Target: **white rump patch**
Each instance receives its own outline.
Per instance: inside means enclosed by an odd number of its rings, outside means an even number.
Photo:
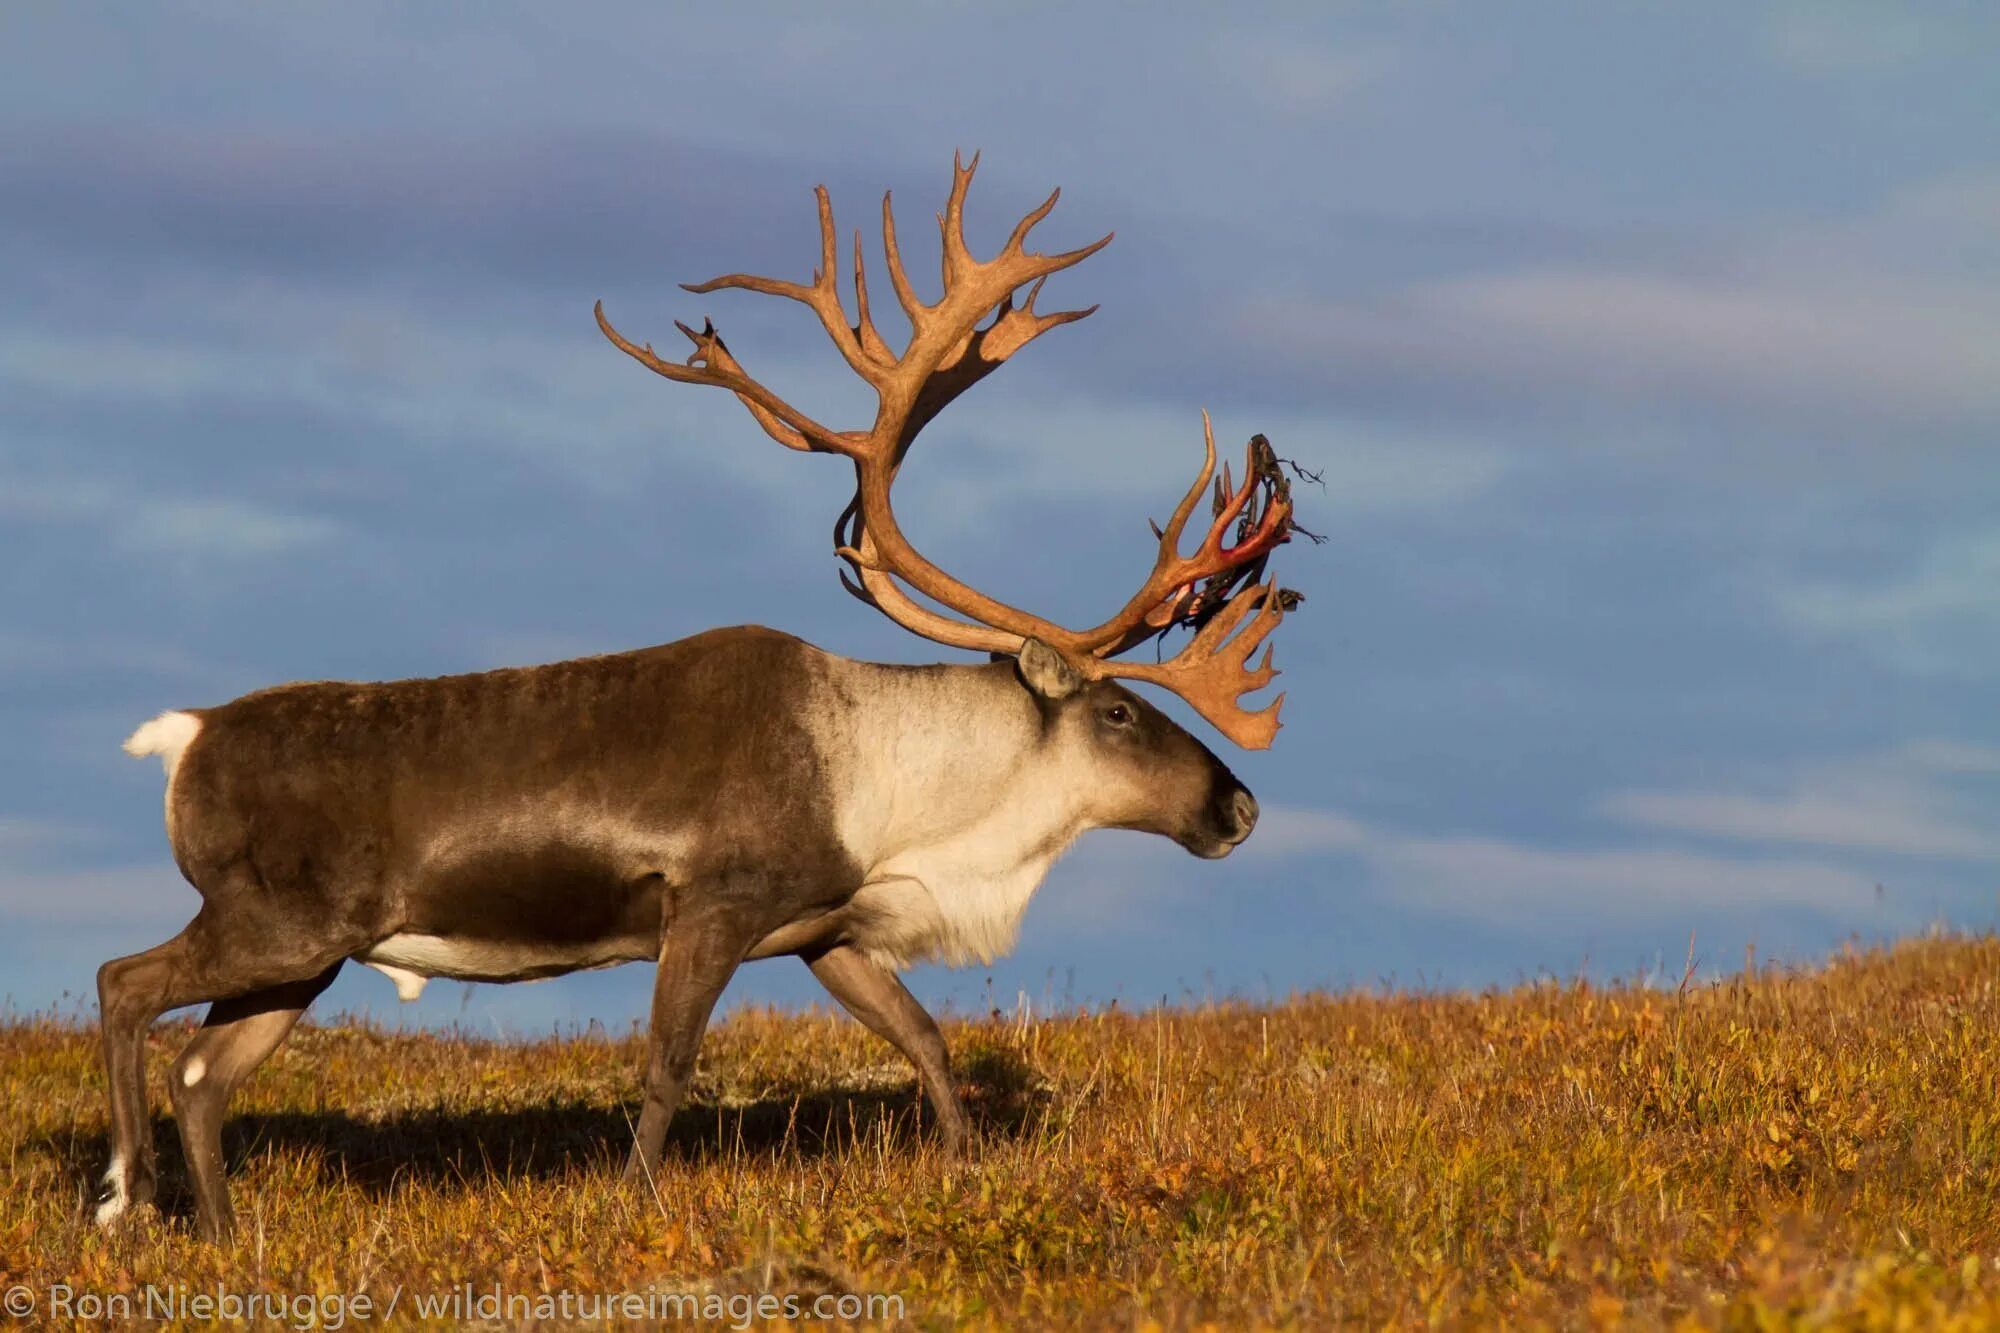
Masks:
[[[123,744],[124,751],[136,757],[160,755],[166,776],[171,779],[183,753],[199,733],[202,723],[194,714],[182,710],[163,713],[139,727]]]
[[[206,1071],[205,1061],[198,1055],[189,1060],[182,1074],[182,1082],[185,1087],[192,1088],[198,1084],[204,1076]]]
[[[110,1188],[111,1194],[96,1208],[95,1221],[98,1226],[107,1226],[127,1210],[129,1202],[126,1180],[127,1171],[125,1161],[115,1158],[103,1178],[103,1184]]]
[[[364,960],[366,965],[388,977],[396,985],[399,1001],[406,1003],[418,1000],[427,984],[427,977],[392,964]]]

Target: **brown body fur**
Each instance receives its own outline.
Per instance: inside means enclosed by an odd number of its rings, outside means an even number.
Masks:
[[[173,787],[173,850],[185,875],[205,896],[246,880],[263,893],[338,884],[347,928],[379,938],[403,931],[502,939],[599,938],[631,930],[657,940],[664,883],[728,883],[732,866],[779,874],[800,892],[786,906],[838,901],[859,886],[859,871],[835,843],[817,755],[797,716],[770,701],[801,695],[819,650],[773,630],[717,630],[668,645],[547,665],[387,683],[309,682],[276,687],[197,714],[204,727],[180,763]],[[548,716],[564,719],[560,729],[535,725]]]

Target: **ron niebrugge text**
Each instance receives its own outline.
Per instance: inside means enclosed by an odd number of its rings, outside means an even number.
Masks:
[[[473,1285],[419,1293],[397,1286],[384,1293],[294,1293],[174,1284],[146,1285],[123,1291],[88,1290],[58,1283],[41,1290],[19,1285],[5,1293],[4,1314],[23,1319],[34,1317],[112,1323],[189,1321],[274,1322],[301,1330],[340,1330],[356,1324],[386,1320],[400,1311],[421,1320],[470,1321],[556,1320],[585,1322],[603,1320],[699,1321],[745,1328],[760,1320],[821,1321],[900,1320],[906,1317],[902,1296],[873,1293],[724,1293],[658,1289],[612,1292],[537,1291],[513,1293],[497,1285]]]

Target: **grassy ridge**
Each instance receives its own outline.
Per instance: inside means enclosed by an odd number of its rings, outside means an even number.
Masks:
[[[80,1199],[103,1162],[104,1108],[93,1033],[50,1019],[0,1028],[0,1152],[10,1172],[0,1205],[0,1282],[120,1291],[148,1281],[294,1292],[439,1291],[467,1281],[515,1292],[845,1290],[898,1293],[915,1322],[1319,1324],[1331,1320],[1729,1325],[2000,1318],[2000,940],[1930,939],[1681,993],[1541,984],[1486,995],[1312,996],[1281,1005],[961,1022],[948,1033],[982,1135],[970,1161],[941,1161],[922,1130],[911,1075],[886,1047],[838,1016],[740,1013],[712,1031],[654,1198],[615,1188],[640,1051],[631,1038],[509,1045],[336,1026],[302,1029],[238,1097],[229,1147],[242,1238],[228,1252],[205,1249],[189,1235],[173,1131],[159,1121],[167,1220],[147,1214],[108,1238],[84,1224]],[[156,1098],[183,1029],[157,1032],[151,1062]]]

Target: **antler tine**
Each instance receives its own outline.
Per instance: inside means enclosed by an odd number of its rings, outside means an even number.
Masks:
[[[1224,479],[1215,478],[1216,453],[1210,416],[1203,411],[1205,457],[1202,468],[1161,532],[1153,569],[1141,587],[1111,619],[1079,635],[1094,657],[1111,658],[1152,636],[1178,619],[1180,606],[1199,581],[1249,567],[1289,537],[1292,507],[1289,498],[1275,494],[1266,506],[1255,531],[1236,545],[1224,546],[1228,527],[1237,520],[1266,479],[1256,466],[1254,443],[1246,449],[1246,474],[1240,488],[1224,469]],[[1222,487],[1220,506],[1195,553],[1184,556],[1179,551],[1186,524],[1213,479]]]
[[[937,303],[925,306],[911,289],[899,254],[889,197],[884,200],[885,252],[898,295],[912,326],[912,337],[896,368],[910,404],[896,433],[891,462],[897,466],[917,434],[948,404],[1043,332],[1090,316],[1098,306],[1043,314],[1033,308],[1044,282],[1052,274],[1081,262],[1113,240],[1112,233],[1078,249],[1054,255],[1029,254],[1021,247],[1030,229],[1053,209],[1059,190],[1019,221],[999,254],[984,262],[972,257],[963,235],[964,202],[980,159],[976,153],[969,164],[955,156],[953,182],[945,211],[938,216],[944,289]],[[1030,286],[1028,297],[1017,306],[1013,294],[1023,286]],[[994,317],[982,329],[978,323],[990,310]]]
[[[1249,658],[1284,618],[1281,595],[1274,579],[1244,590],[1200,630],[1178,655],[1162,663],[1097,662],[1090,671],[1093,676],[1149,682],[1176,692],[1205,719],[1236,744],[1248,749],[1267,749],[1281,726],[1279,715],[1285,697],[1282,692],[1260,710],[1245,709],[1238,701],[1241,696],[1267,686],[1279,673],[1272,663],[1273,649],[1266,645],[1262,661],[1254,668],[1245,667]],[[1253,609],[1257,612],[1240,634],[1235,632]]]
[[[897,239],[892,202],[892,192],[885,191],[882,203],[882,226],[886,265],[900,305],[914,330],[921,312],[928,308],[916,297],[904,268]]]
[[[977,262],[970,253],[963,235],[963,205],[972,179],[979,165],[980,154],[976,151],[969,165],[961,165],[959,152],[954,150],[953,181],[944,212],[937,216],[941,239],[941,278],[948,295],[954,281],[977,268]]]
[[[925,304],[910,285],[897,242],[891,195],[883,196],[884,252],[899,301],[912,325],[912,338],[900,360],[899,371],[920,390],[936,372],[955,368],[966,360],[965,353],[976,345],[985,369],[954,386],[952,397],[1048,328],[1086,317],[1097,308],[1036,316],[1032,299],[1017,308],[1010,299],[1017,289],[1081,262],[1111,242],[1112,233],[1078,249],[1054,255],[1027,254],[1021,247],[1030,229],[1053,209],[1059,190],[1021,220],[998,255],[983,262],[972,256],[963,236],[964,203],[980,160],[976,152],[969,164],[954,156],[952,188],[944,211],[938,215],[943,292],[935,304]],[[982,331],[976,326],[988,311],[996,311],[995,320]]]
[[[1288,497],[1276,496],[1266,506],[1255,529],[1240,541],[1228,547],[1223,545],[1229,526],[1237,520],[1258,488],[1260,478],[1255,465],[1253,443],[1246,450],[1246,470],[1242,487],[1236,487],[1225,466],[1223,502],[1216,510],[1212,524],[1195,559],[1219,567],[1208,572],[1213,573],[1238,565],[1265,553],[1287,539],[1292,506]]]
[[[857,229],[854,236],[853,263],[853,280],[856,294],[857,320],[854,331],[863,353],[883,368],[893,367],[896,357],[882,339],[873,322],[868,301],[866,276],[861,231]]]
[[[678,320],[675,324],[697,347],[684,365],[663,360],[649,344],[633,344],[610,323],[599,300],[593,309],[598,327],[615,346],[652,371],[676,382],[716,385],[733,391],[771,438],[791,449],[856,455],[855,441],[817,422],[745,374],[709,322],[699,334]]]
[[[683,289],[699,295],[727,289],[745,290],[794,300],[811,308],[851,369],[873,385],[886,367],[867,353],[859,327],[848,325],[838,290],[836,230],[829,192],[824,185],[815,187],[821,249],[819,266],[814,271],[808,284],[742,273],[726,274],[699,284],[681,284]]]
[[[1049,215],[1060,198],[1060,187],[1056,187],[1042,204],[1023,217],[1016,225],[1003,249],[1003,253],[1019,254],[1028,235],[1037,224]]]
[[[1217,459],[1211,419],[1206,409],[1202,410],[1205,457],[1196,479],[1186,492],[1161,534],[1159,544],[1159,561],[1178,560],[1180,541],[1187,522],[1214,475]]]

